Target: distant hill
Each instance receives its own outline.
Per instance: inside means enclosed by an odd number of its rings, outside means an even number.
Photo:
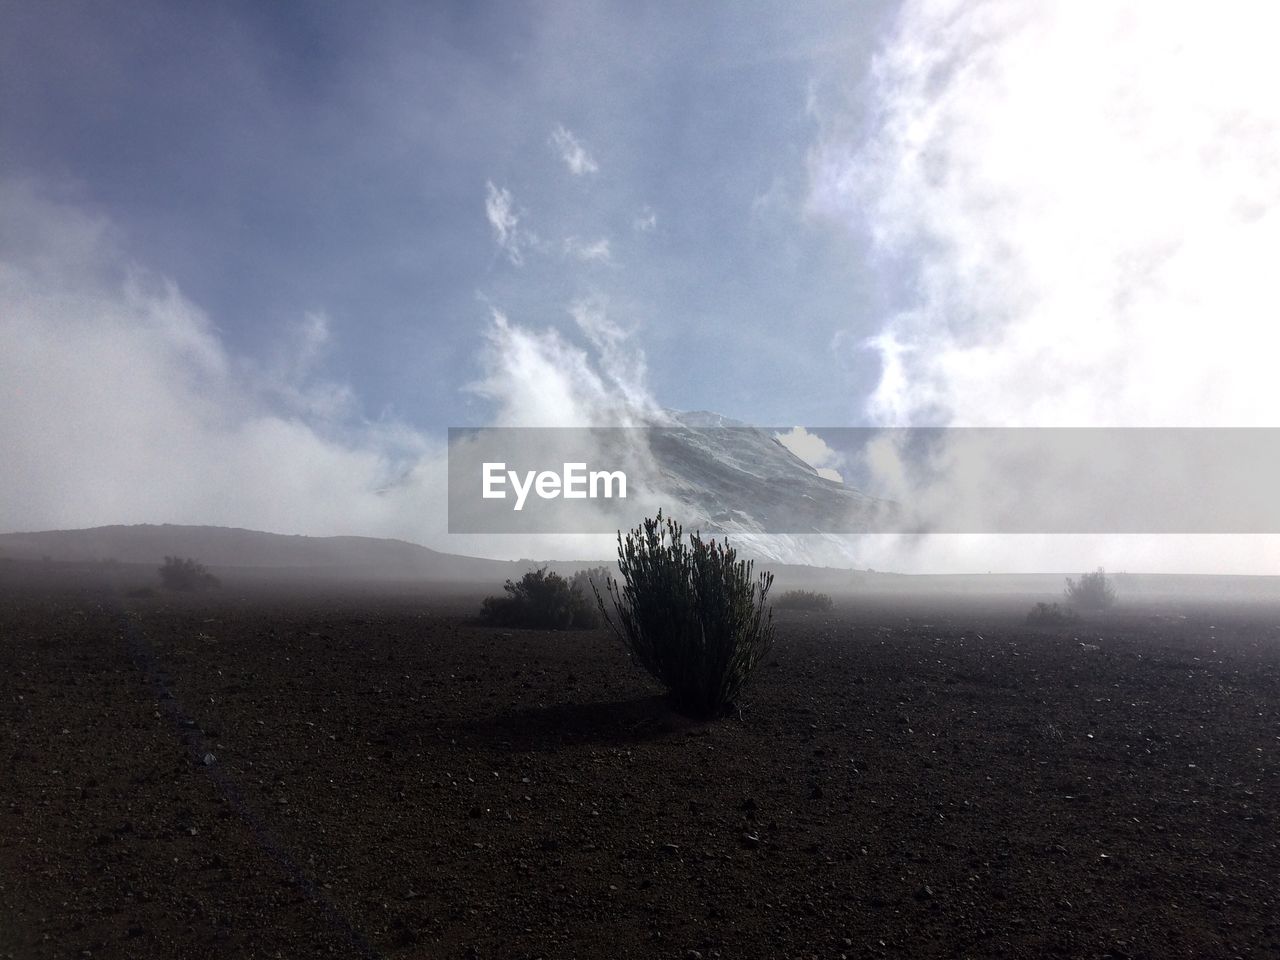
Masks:
[[[77,530],[0,534],[0,555],[21,559],[50,559],[56,561],[90,561],[113,560],[123,563],[160,564],[165,556],[174,555],[194,558],[210,567],[286,570],[364,579],[409,578],[447,582],[501,581],[532,566],[527,562],[509,562],[450,555],[405,541],[351,536],[321,537],[276,534],[244,529],[208,526],[148,525],[119,525]]]
[[[167,554],[194,558],[218,572],[235,570],[250,575],[372,581],[407,580],[497,588],[508,578],[517,579],[526,571],[542,565],[566,575],[602,561],[504,561],[447,554],[405,541],[362,537],[309,537],[221,527],[147,524],[106,526],[91,529],[0,534],[0,559],[89,563],[112,560],[125,564],[159,565]],[[757,557],[755,569],[775,572],[778,590],[800,587],[850,595],[1017,596],[1039,599],[1060,599],[1064,573],[909,575],[782,563]],[[1115,573],[1114,579],[1122,599],[1225,599],[1280,602],[1280,577],[1179,575]]]
[[[542,565],[565,575],[606,561],[505,561],[448,554],[402,540],[348,536],[318,537],[279,534],[236,528],[166,524],[116,525],[85,529],[0,534],[0,556],[23,560],[89,563],[104,561],[158,566],[169,555],[195,558],[209,568],[360,580],[418,580],[445,583],[498,585]],[[756,568],[776,571],[781,584],[804,585],[839,591],[855,586],[858,575],[847,569],[782,564],[757,557]]]

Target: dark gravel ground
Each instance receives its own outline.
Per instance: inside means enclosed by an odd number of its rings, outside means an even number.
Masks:
[[[1265,607],[1132,609],[1054,632],[1024,626],[1027,600],[842,601],[831,614],[781,614],[777,649],[739,717],[701,725],[673,715],[608,634],[498,631],[472,623],[477,597],[420,596],[405,588],[272,592],[228,586],[215,596],[130,598],[102,588],[0,581],[0,957],[548,957],[1280,957],[1280,610]]]

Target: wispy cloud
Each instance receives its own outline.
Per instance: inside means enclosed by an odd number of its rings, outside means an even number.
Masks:
[[[572,132],[562,125],[558,125],[552,134],[549,142],[557,151],[571,173],[576,176],[598,173],[599,169],[597,162],[584,145]]]
[[[551,327],[539,330],[511,321],[502,310],[493,309],[480,359],[485,374],[469,388],[495,405],[494,425],[507,427],[632,426],[663,417],[647,386],[645,356],[628,332],[610,318],[605,300],[587,297],[571,303],[569,314],[588,345],[586,349]]]
[[[567,254],[576,258],[581,261],[607,264],[613,262],[609,238],[601,238],[591,242],[586,242],[574,237],[569,237],[565,242],[565,250]]]
[[[651,232],[657,228],[657,214],[651,207],[645,206],[636,215],[633,220],[633,229],[639,232]]]
[[[496,242],[505,253],[512,264],[519,266],[524,263],[524,251],[528,238],[526,231],[520,225],[520,216],[517,212],[511,192],[507,189],[498,187],[490,180],[486,185],[485,212]]]

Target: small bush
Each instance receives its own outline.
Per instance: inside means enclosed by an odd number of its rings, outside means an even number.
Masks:
[[[174,556],[166,556],[162,567],[158,569],[162,584],[169,589],[185,591],[198,591],[219,587],[220,583],[217,577],[207,571],[204,566],[191,558],[181,558]]]
[[[1078,618],[1075,613],[1068,608],[1063,608],[1057,603],[1048,604],[1043,602],[1037,602],[1027,616],[1027,623],[1036,626],[1059,626],[1066,625],[1076,622]]]
[[[506,596],[490,596],[482,602],[481,617],[486,622],[502,626],[538,629],[550,629],[591,628],[599,625],[599,618],[590,593],[586,593],[560,575],[543,568],[526,573],[519,581],[507,580],[504,586]]]
[[[803,590],[790,590],[781,594],[773,605],[779,609],[790,609],[820,611],[829,611],[833,605],[832,599],[828,594]]]
[[[610,574],[610,569],[602,565],[579,571],[573,575],[570,581],[571,588],[582,596],[589,606],[594,620],[594,625],[599,625],[601,621],[595,597],[598,593],[605,590]]]
[[[771,610],[765,603],[774,577],[768,572],[752,577],[752,561],[738,561],[736,552],[726,544],[703,540],[696,532],[685,542],[680,525],[659,513],[626,535],[618,534],[618,564],[622,581],[610,579],[605,593],[612,599],[613,615],[607,610],[603,595],[596,593],[601,613],[637,663],[668,688],[676,708],[697,717],[720,716],[734,705],[771,647],[774,635]]]
[[[1095,572],[1083,574],[1078,582],[1067,577],[1064,595],[1069,604],[1083,610],[1105,610],[1114,604],[1117,597],[1116,592],[1102,568],[1098,568]]]

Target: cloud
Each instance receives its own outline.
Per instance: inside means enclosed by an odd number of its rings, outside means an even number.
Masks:
[[[1274,323],[1280,297],[1269,270],[1269,251],[1280,249],[1280,102],[1271,93],[1280,83],[1280,64],[1269,49],[1266,11],[1209,17],[1197,5],[1171,4],[1156,14],[1143,4],[1084,5],[1067,2],[1024,4],[988,1],[970,4],[911,2],[872,70],[877,116],[869,137],[853,144],[840,135],[824,143],[815,156],[815,204],[865,223],[883,257],[918,274],[920,297],[889,321],[876,341],[888,370],[869,408],[882,423],[937,421],[979,425],[1274,425],[1280,412],[1265,399],[1280,335]]]
[[[352,389],[320,375],[333,324],[323,312],[305,313],[266,359],[249,360],[228,350],[213,320],[171,283],[132,262],[112,225],[29,184],[0,181],[5,220],[0,236],[0,449],[5,451],[5,481],[0,486],[0,530],[66,529],[121,523],[183,523],[240,526],[291,534],[389,536],[463,553],[512,558],[532,556],[608,557],[609,537],[459,537],[446,534],[446,452],[443,436],[430,436],[399,420],[364,418]],[[645,389],[643,359],[597,301],[573,308],[586,346],[573,345],[554,331],[528,330],[495,313],[483,339],[480,392],[493,402],[493,426],[628,425],[654,406]]]
[[[645,206],[637,214],[633,220],[633,229],[638,232],[651,232],[657,228],[657,217],[656,213],[652,208]]]
[[[787,449],[813,468],[818,475],[836,482],[843,482],[843,478],[836,468],[842,461],[841,455],[834,450],[818,435],[811,433],[801,426],[795,426],[788,432],[775,434],[775,438]]]
[[[261,360],[242,359],[238,361],[248,374],[244,379],[252,382],[264,397],[295,414],[329,420],[358,417],[358,401],[350,385],[323,378],[321,371],[322,363],[329,351],[332,338],[330,318],[320,310],[304,313],[302,319],[285,327],[285,335],[265,353],[269,359]]]
[[[630,341],[630,335],[609,318],[603,300],[578,300],[571,305],[569,313],[591,349],[574,344],[552,327],[539,331],[511,322],[503,312],[494,309],[480,357],[484,375],[469,388],[495,405],[494,427],[637,427],[663,415],[646,387],[645,355]]]
[[[1280,291],[1272,278],[1271,252],[1280,248],[1280,72],[1270,41],[1280,15],[1259,6],[1208,13],[1199,5],[1041,3],[1032,5],[996,0],[964,4],[911,0],[904,7],[870,74],[870,123],[838,110],[823,115],[824,135],[811,157],[812,208],[868,233],[882,271],[899,274],[913,294],[869,342],[882,358],[882,376],[866,407],[872,421],[887,425],[1072,426],[1276,426],[1280,411],[1273,402],[1274,358],[1280,351]],[[1280,552],[1271,538],[1255,538],[1232,547],[1269,570],[1280,568]],[[1147,560],[1155,552],[1119,537],[1109,542]],[[1035,548],[1043,556],[1066,543],[1048,539]]]
[[[499,188],[489,180],[486,185],[485,211],[494,235],[494,239],[513,265],[520,266],[524,261],[524,249],[532,238],[520,225],[520,217],[517,213],[511,192],[505,188]]]
[[[161,522],[217,523],[314,534],[389,532],[425,534],[416,509],[405,509],[404,497],[379,494],[397,475],[430,457],[432,443],[399,423],[347,420],[348,404],[318,401],[339,389],[310,379],[305,368],[314,357],[287,371],[246,363],[226,351],[211,320],[172,284],[143,272],[119,252],[111,228],[24,185],[4,184],[5,210],[14,228],[0,240],[0,381],[4,396],[0,445],[6,452],[6,478],[0,496],[0,528],[9,529],[65,528],[112,523]],[[302,326],[302,355],[325,341],[327,323],[314,315]]]
[[[558,125],[552,134],[549,142],[557,151],[571,173],[576,176],[598,173],[598,164],[582,143],[564,125]]]
[[[610,242],[608,238],[602,238],[590,243],[582,241],[575,237],[570,237],[565,242],[565,250],[567,254],[584,262],[605,264],[612,263],[612,258]]]

